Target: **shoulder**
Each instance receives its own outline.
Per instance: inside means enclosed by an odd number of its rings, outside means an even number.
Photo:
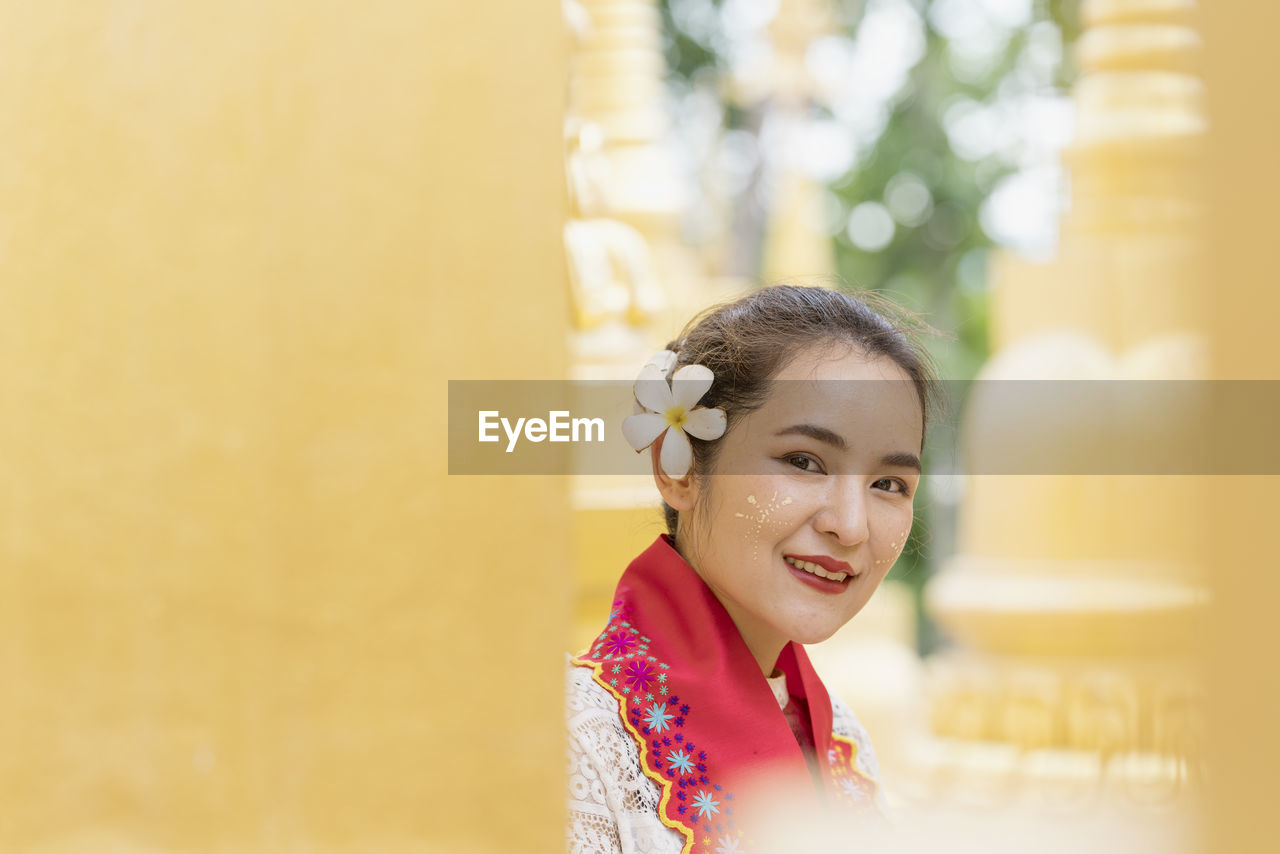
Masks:
[[[568,753],[571,850],[643,852],[647,854],[667,854],[681,850],[683,837],[664,825],[659,816],[660,788],[642,772],[638,745],[623,725],[617,699],[595,680],[592,668],[575,664],[566,656],[566,722],[568,733]]]
[[[565,712],[571,790],[577,795],[571,800],[585,800],[610,809],[618,807],[616,795],[627,772],[632,749],[618,712],[616,700],[602,687],[595,682],[591,668],[574,665],[567,660]]]
[[[632,765],[639,769],[638,749],[622,722],[618,701],[608,690],[596,681],[591,667],[576,665],[566,656],[565,697],[565,716],[571,750],[576,750],[593,761],[605,777],[628,778],[632,776]]]
[[[609,717],[618,720],[618,729],[622,730],[617,701],[605,688],[595,681],[592,667],[574,664],[571,657],[566,654],[566,673],[565,678],[566,700],[566,717],[571,720],[578,714],[585,712],[607,712]]]
[[[833,695],[831,699],[833,715],[833,734],[840,736],[853,742],[856,748],[855,762],[862,773],[879,783],[880,779],[880,771],[877,758],[868,732],[850,708],[840,699]]]

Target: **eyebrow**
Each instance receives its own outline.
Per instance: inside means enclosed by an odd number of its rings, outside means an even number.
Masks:
[[[922,473],[922,466],[919,458],[916,454],[902,452],[885,455],[880,461],[882,465],[893,467],[899,467],[913,469],[918,473]]]
[[[808,424],[796,424],[779,431],[776,436],[793,435],[802,435],[827,444],[841,451],[848,450],[848,444],[842,436],[826,428]],[[922,472],[921,462],[918,456],[912,453],[904,452],[886,454],[880,461],[881,465],[913,469],[918,472]]]

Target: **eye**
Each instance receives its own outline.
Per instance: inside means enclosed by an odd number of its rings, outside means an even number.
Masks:
[[[780,458],[789,465],[802,471],[824,473],[821,464],[816,458],[804,453],[793,453]]]
[[[890,488],[886,489],[888,492],[900,494],[904,496],[909,496],[911,492],[910,486],[904,481],[898,478],[883,478],[877,481],[875,485],[885,484],[889,484]],[[896,489],[892,488],[894,486],[898,487]]]

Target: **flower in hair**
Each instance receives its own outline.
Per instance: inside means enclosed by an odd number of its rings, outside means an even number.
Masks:
[[[665,435],[660,454],[661,469],[671,478],[683,478],[692,466],[692,449],[686,434],[702,440],[714,440],[723,435],[727,425],[725,412],[721,409],[696,406],[697,402],[710,388],[714,379],[712,371],[701,365],[688,365],[677,370],[668,383],[667,374],[676,362],[676,353],[664,349],[644,366],[634,384],[635,399],[644,409],[622,420],[622,427],[625,438],[638,453],[649,447],[661,436]]]

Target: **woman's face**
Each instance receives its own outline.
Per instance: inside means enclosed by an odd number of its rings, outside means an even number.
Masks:
[[[807,348],[776,376],[765,405],[741,418],[724,437],[710,477],[691,486],[692,513],[682,513],[676,544],[726,608],[764,668],[788,640],[814,644],[831,636],[863,607],[902,551],[912,526],[914,496],[920,477],[922,415],[915,388],[908,375],[886,356],[868,360],[861,351],[840,344]]]

